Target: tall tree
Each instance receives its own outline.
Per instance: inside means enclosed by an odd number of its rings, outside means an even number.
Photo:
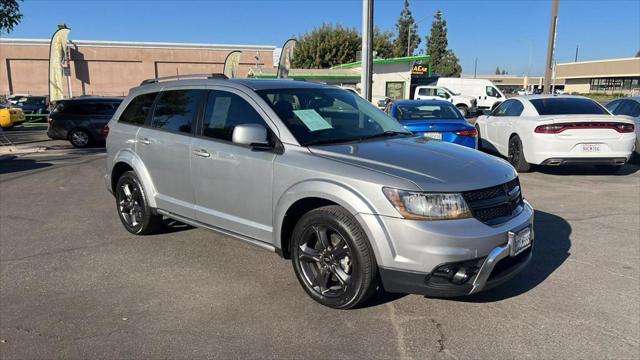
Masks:
[[[418,28],[414,18],[410,9],[410,5],[408,0],[404,0],[404,5],[396,24],[395,23],[396,37],[394,41],[394,51],[393,53],[395,57],[411,56],[418,47],[420,45],[421,39],[418,34]]]
[[[496,67],[495,73],[496,75],[500,75],[501,73],[501,71],[499,67]]]
[[[382,58],[389,58],[394,57],[394,53],[393,34],[389,31],[382,31],[377,27],[375,26],[373,36],[373,51],[377,52],[377,57]]]
[[[432,24],[430,35],[426,38],[427,42],[427,53],[430,57],[433,71],[444,77],[455,77],[460,76],[462,69],[459,64],[459,60],[455,55],[451,49],[448,49],[448,44],[446,22],[442,17],[441,11],[437,10],[434,16],[434,20]]]
[[[352,62],[356,60],[356,53],[361,46],[360,36],[357,30],[352,28],[347,28],[340,25],[325,24],[299,37],[298,42],[295,48],[292,61],[292,68],[328,68],[337,65]]]
[[[504,69],[502,69],[501,74],[501,75],[505,75],[509,73]]]
[[[0,34],[5,33],[7,34],[11,32],[16,25],[20,22],[23,16],[20,10],[20,6],[17,0],[0,0]]]

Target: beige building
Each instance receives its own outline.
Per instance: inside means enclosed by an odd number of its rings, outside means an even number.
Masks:
[[[640,57],[629,58],[611,59],[557,64],[556,71],[556,78],[565,81],[565,91],[570,93],[574,92],[579,93],[611,93],[640,94]]]
[[[242,50],[239,73],[245,77],[250,67],[272,69],[274,46],[256,45],[200,44],[175,43],[95,41],[73,40],[70,45],[72,95],[76,96],[81,95],[97,95],[120,96],[126,95],[130,89],[146,79],[157,77],[199,73],[221,73],[226,56],[233,50]],[[23,94],[44,95],[48,94],[48,75],[49,39],[0,39],[0,95]]]

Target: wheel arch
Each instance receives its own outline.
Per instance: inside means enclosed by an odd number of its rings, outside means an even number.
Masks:
[[[149,173],[141,159],[132,151],[129,149],[125,149],[118,152],[118,153],[114,158],[110,173],[111,187],[112,190],[115,194],[115,186],[117,183],[119,177],[126,171],[134,171],[142,184],[148,203],[151,208],[156,208],[156,196],[157,192],[151,178]]]
[[[373,206],[362,196],[352,189],[344,185],[324,180],[308,180],[294,185],[287,189],[275,205],[274,212],[274,243],[279,254],[289,259],[291,235],[296,224],[303,215],[312,210],[326,205],[337,205],[342,207],[355,217],[359,213],[374,213]],[[369,239],[372,248],[377,252],[375,243]],[[364,230],[365,224],[357,220]]]

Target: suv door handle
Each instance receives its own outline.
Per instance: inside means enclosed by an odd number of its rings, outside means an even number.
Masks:
[[[147,145],[151,143],[149,139],[145,137],[146,138],[142,138],[138,140],[139,143]]]
[[[210,155],[208,151],[201,149],[203,150],[195,150],[191,153],[193,153],[193,155],[206,158],[210,157]]]

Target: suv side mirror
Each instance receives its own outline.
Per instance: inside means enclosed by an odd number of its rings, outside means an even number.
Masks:
[[[266,128],[260,124],[240,124],[235,126],[232,135],[232,142],[236,144],[244,145],[249,146],[260,149],[266,149],[271,148],[268,140]]]

